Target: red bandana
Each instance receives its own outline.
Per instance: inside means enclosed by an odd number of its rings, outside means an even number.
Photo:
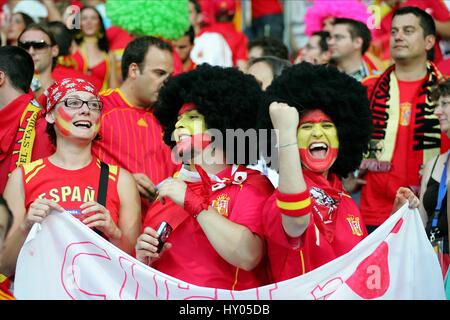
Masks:
[[[321,175],[308,170],[303,170],[303,174],[311,195],[313,201],[312,206],[312,212],[315,216],[314,221],[319,229],[330,244],[334,238],[337,216],[345,213],[347,208],[341,200],[345,193],[339,178],[335,174],[329,173],[328,179]]]
[[[55,105],[63,98],[68,94],[73,93],[78,91],[87,92],[91,93],[95,95],[97,99],[99,99],[98,92],[94,85],[87,81],[82,79],[76,78],[67,78],[59,81],[55,81],[44,93],[47,99],[45,109],[46,113],[50,112]]]

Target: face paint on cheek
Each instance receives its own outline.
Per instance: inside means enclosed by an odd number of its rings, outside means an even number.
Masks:
[[[72,136],[73,134],[72,130],[71,129],[71,120],[72,120],[71,116],[67,113],[65,111],[62,107],[56,108],[55,125],[63,136]]]
[[[199,152],[204,150],[211,142],[211,137],[206,133],[207,129],[205,124],[204,117],[195,110],[189,110],[182,114],[180,119],[176,125],[180,131],[184,132],[188,131],[190,135],[184,135],[183,139],[179,140],[176,145],[177,151],[180,155],[190,151],[195,151]],[[194,115],[198,117],[195,119],[189,119]]]
[[[190,137],[184,138],[184,139],[177,142],[176,146],[178,154],[182,154],[189,151],[189,150],[198,151],[203,151],[211,142],[211,138],[208,134],[204,134],[202,133],[200,134],[195,134]]]
[[[338,148],[329,148],[326,155],[324,159],[316,159],[311,156],[308,149],[300,148],[299,150],[301,162],[304,167],[313,172],[322,173],[330,169],[333,164],[337,158]]]

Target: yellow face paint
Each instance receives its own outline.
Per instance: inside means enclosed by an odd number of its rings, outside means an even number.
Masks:
[[[193,110],[187,111],[178,116],[178,120],[175,125],[174,135],[176,142],[179,142],[181,138],[185,135],[192,136],[204,133],[207,129],[205,121],[204,116],[200,114],[197,110]]]
[[[71,126],[71,122],[72,118],[64,109],[63,107],[58,107],[55,112],[55,125],[63,136],[72,136],[73,134]]]
[[[309,112],[308,112],[301,118],[299,128],[297,132],[297,138],[302,164],[308,169],[314,172],[322,173],[328,170],[336,160],[339,147],[339,141],[336,127],[330,118],[320,110],[314,110]]]
[[[182,113],[178,116],[178,120],[175,125],[175,129],[173,134],[177,145],[178,154],[182,154],[189,150],[195,150],[199,151],[204,149],[211,143],[211,138],[207,134],[203,134],[207,131],[206,123],[203,115],[199,113],[196,109],[192,109]]]

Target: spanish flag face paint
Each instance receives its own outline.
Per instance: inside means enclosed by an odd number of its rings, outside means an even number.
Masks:
[[[339,142],[336,127],[330,118],[320,110],[308,111],[301,119],[297,133],[297,139],[301,161],[304,167],[311,171],[318,173],[322,173],[327,172],[336,160],[339,148]]]
[[[61,102],[54,110],[55,129],[64,137],[73,137],[82,139],[93,140],[98,133],[100,126],[100,112],[98,111],[89,110],[85,104],[79,109],[71,109],[64,106],[64,102]],[[83,100],[87,98],[92,100],[91,93],[80,93],[80,96],[74,94],[74,96]]]
[[[64,107],[61,106],[56,108],[55,113],[55,125],[58,130],[61,134],[62,135],[66,137],[69,137],[73,135],[72,121],[72,117],[69,113],[64,110]]]
[[[181,155],[182,154],[189,150],[194,151],[200,151],[207,147],[211,143],[211,138],[205,133],[207,129],[205,121],[204,116],[199,113],[196,109],[191,109],[182,113],[178,116],[178,120],[175,125],[175,129],[173,135],[175,139],[178,153]]]

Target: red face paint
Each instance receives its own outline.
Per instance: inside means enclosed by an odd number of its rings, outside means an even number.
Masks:
[[[200,152],[206,148],[211,142],[211,137],[204,132],[207,130],[204,118],[195,108],[195,105],[188,103],[183,105],[182,109],[180,110],[181,114],[179,114],[177,123],[175,125],[175,129],[174,133],[177,144],[176,146],[178,154],[186,154],[192,151]],[[182,110],[186,110],[183,113]]]
[[[55,110],[56,114],[55,119],[55,125],[63,136],[72,136],[73,134],[71,130],[71,124],[72,116],[65,111],[63,107],[60,107]]]
[[[306,149],[299,149],[300,157],[303,165],[308,169],[313,172],[322,173],[328,170],[332,165],[336,159],[338,153],[338,149],[334,148],[329,148],[326,157],[323,159],[316,159],[312,158],[308,150]]]
[[[320,110],[314,110],[306,113],[299,121],[300,125],[307,122],[318,123],[325,121],[330,122],[332,122],[331,118]]]
[[[204,150],[211,142],[211,138],[209,135],[201,133],[202,134],[195,134],[191,136],[177,142],[176,146],[178,154],[185,154],[183,153],[188,152],[191,150],[197,151]]]
[[[192,110],[197,109],[195,104],[191,103],[185,103],[185,105],[184,103],[178,113],[178,115],[182,115],[184,113]]]

